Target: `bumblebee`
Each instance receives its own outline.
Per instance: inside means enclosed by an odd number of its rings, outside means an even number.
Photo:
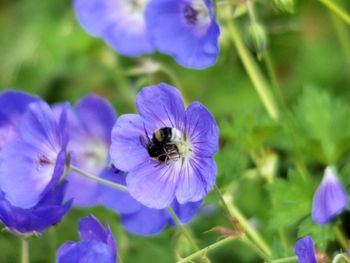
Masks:
[[[182,135],[180,131],[174,128],[166,127],[158,129],[154,132],[151,139],[149,137],[145,130],[147,141],[144,141],[143,136],[141,139],[141,143],[143,144],[151,158],[160,162],[161,163],[167,163],[171,160],[176,161],[182,156],[179,150],[179,144],[181,144],[182,139]]]

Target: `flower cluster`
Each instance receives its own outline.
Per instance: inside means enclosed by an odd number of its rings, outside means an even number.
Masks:
[[[113,48],[121,54],[129,56],[138,56],[142,54],[150,53],[156,50],[174,57],[178,63],[186,67],[193,68],[205,68],[212,65],[216,62],[218,55],[218,39],[220,34],[220,30],[216,20],[212,0],[132,0],[128,1],[120,0],[75,0],[74,7],[79,21],[83,28],[92,35],[97,37],[101,37]]]
[[[140,235],[153,235],[159,233],[167,226],[175,225],[172,211],[182,224],[187,224],[194,216],[200,207],[205,196],[215,183],[216,173],[216,165],[213,156],[218,149],[218,128],[212,116],[204,106],[197,102],[193,103],[186,109],[178,89],[162,83],[141,90],[136,99],[137,108],[140,114],[128,114],[118,117],[109,102],[95,95],[89,95],[79,100],[76,106],[72,107],[67,103],[57,104],[50,106],[40,98],[28,94],[15,91],[0,93],[0,134],[2,138],[0,152],[0,219],[12,232],[25,237],[42,232],[59,222],[72,206],[92,206],[101,204],[120,214],[121,223],[128,232]],[[57,254],[57,262],[79,262],[98,258],[99,262],[115,262],[116,258],[115,242],[110,229],[104,230],[96,218],[91,216],[82,220],[79,227],[81,239],[78,243],[68,242],[61,247]],[[128,191],[123,191],[99,184],[99,180],[119,187]],[[81,170],[95,180],[91,181],[81,176]]]

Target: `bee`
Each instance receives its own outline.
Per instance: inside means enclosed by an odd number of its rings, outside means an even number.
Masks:
[[[147,140],[145,142],[144,137],[140,137],[141,143],[146,149],[148,153],[151,158],[160,162],[161,163],[167,163],[171,160],[176,162],[181,156],[179,149],[179,145],[181,144],[183,137],[181,132],[177,129],[168,127],[164,127],[157,130],[153,133],[152,138],[149,137],[146,130],[145,131],[146,136]]]

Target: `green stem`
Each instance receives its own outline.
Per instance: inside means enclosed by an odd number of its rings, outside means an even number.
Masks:
[[[122,66],[120,61],[120,57],[117,55],[115,55],[115,59],[111,74],[115,83],[116,87],[118,87],[118,92],[119,92],[118,96],[122,97],[129,107],[134,110],[136,109],[135,102],[135,97],[136,95],[131,88],[131,86],[129,80],[126,76],[126,74]]]
[[[22,238],[21,241],[21,263],[27,263],[31,262],[29,260],[29,247],[28,240],[24,238]]]
[[[340,7],[333,2],[334,1],[328,0],[319,0],[320,2],[333,12],[341,19],[346,23],[350,25],[350,16]]]
[[[187,229],[180,221],[175,213],[171,207],[169,207],[167,208],[168,212],[172,218],[175,222],[177,226],[178,227],[179,227],[181,231],[186,237],[191,244],[194,249],[198,250],[199,248],[191,234]]]
[[[329,12],[332,22],[340,44],[346,59],[348,66],[350,66],[350,51],[349,47],[350,39],[347,29],[346,25],[343,23],[341,21],[334,13]]]
[[[263,260],[268,261],[269,261],[269,257],[258,247],[248,238],[246,237],[248,236],[244,235],[238,240],[240,240],[247,245],[259,255]]]
[[[296,256],[290,256],[292,257],[288,257],[274,260],[268,261],[270,263],[282,263],[293,262],[297,262],[298,260]]]
[[[350,263],[350,259],[348,258],[347,254],[338,254],[333,258],[332,263],[336,263],[341,262],[343,261],[339,261],[342,259],[346,261],[348,263]]]
[[[180,80],[176,75],[170,68],[163,64],[160,64],[160,66],[159,70],[168,76],[173,85],[177,87],[180,90],[184,100],[187,105],[189,104],[190,100],[189,101],[187,94],[186,96],[186,91],[183,86],[181,81]]]
[[[193,236],[187,228],[182,224],[177,216],[171,207],[168,207],[167,210],[170,215],[175,222],[177,226],[178,227],[179,227],[182,233],[187,239],[190,243],[193,248],[198,251],[199,249],[199,248]],[[205,255],[204,256],[204,262],[209,263],[211,262],[209,258]]]
[[[269,257],[271,256],[272,252],[271,250],[265,241],[259,233],[252,227],[248,221],[240,211],[234,204],[230,195],[224,195],[223,198],[229,210],[230,214],[233,218],[237,219],[241,226],[245,231],[263,252]]]
[[[232,216],[230,211],[224,199],[223,198],[222,194],[220,190],[216,184],[214,187],[215,192],[217,195],[221,204],[225,211],[227,217],[230,222],[232,223],[233,216]],[[236,226],[234,223],[234,227],[236,228]]]
[[[178,263],[193,262],[193,260],[201,256],[205,255],[210,251],[211,251],[228,243],[235,239],[235,237],[230,237],[227,237],[206,247],[196,252],[185,258],[184,258],[177,262]]]
[[[348,246],[347,238],[345,237],[343,233],[340,229],[339,226],[335,226],[333,229],[334,233],[339,244],[341,245],[344,250],[348,250],[349,247]]]
[[[229,195],[223,196],[221,193],[219,188],[215,185],[214,189],[217,194],[218,197],[228,216],[230,221],[232,221],[232,219],[237,219],[242,228],[243,228],[265,255],[264,258],[268,258],[272,254],[271,250],[267,244],[255,229],[251,226],[247,220],[243,215],[238,209],[238,208],[234,206],[230,196]]]
[[[281,87],[278,80],[276,72],[275,73],[273,62],[270,55],[268,51],[265,51],[263,55],[263,59],[265,63],[269,77],[271,81],[280,103],[282,116],[286,121],[283,123],[288,133],[295,150],[295,165],[300,174],[305,181],[311,181],[310,176],[307,170],[306,166],[300,156],[302,156],[298,147],[297,139],[298,137],[296,136],[291,118],[289,114],[288,108],[282,92]]]
[[[253,58],[244,44],[239,32],[233,20],[229,18],[226,21],[228,31],[236,47],[237,51],[244,66],[258,94],[261,100],[269,115],[273,120],[277,120],[279,116],[278,108],[274,100],[273,96],[267,83],[257,65]]]
[[[70,165],[70,170],[75,172],[81,175],[104,185],[114,188],[118,190],[124,191],[128,191],[127,187],[124,186],[101,178],[84,171],[79,168],[72,165]]]
[[[267,260],[267,258],[265,254],[257,247],[256,247],[254,243],[249,240],[245,235],[241,236],[229,236],[210,245],[194,253],[189,256],[178,261],[177,263],[195,262],[193,260],[197,258],[205,255],[209,252],[225,245],[234,240],[240,240],[244,243],[250,247],[260,256],[265,260]]]

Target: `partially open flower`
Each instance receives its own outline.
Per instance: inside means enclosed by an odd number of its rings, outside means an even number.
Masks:
[[[77,242],[67,242],[62,245],[57,252],[57,263],[68,263],[87,262],[110,263],[116,263],[117,256],[116,243],[109,226],[105,229],[101,223],[93,216],[91,215],[87,217],[80,220],[79,225],[79,232],[81,241]]]
[[[320,225],[329,223],[338,215],[346,209],[347,205],[347,194],[345,189],[337,177],[335,169],[332,167],[327,167],[322,181],[315,193],[313,200],[312,211],[312,218],[315,223]]]
[[[299,240],[298,240],[295,246],[294,252],[295,254],[298,258],[298,263],[317,263],[317,261],[315,255],[315,250],[313,241],[311,237],[309,236],[307,236],[303,238]]]
[[[119,117],[112,131],[112,142],[110,153],[113,163],[117,169],[127,172],[126,183],[131,196],[149,208],[162,209],[168,207],[176,199],[178,203],[183,204],[202,200],[215,183],[217,168],[213,156],[218,149],[218,128],[214,119],[207,109],[198,102],[191,103],[186,110],[181,96],[177,89],[166,84],[161,84],[142,89],[137,96],[136,103],[139,114],[127,114]]]

